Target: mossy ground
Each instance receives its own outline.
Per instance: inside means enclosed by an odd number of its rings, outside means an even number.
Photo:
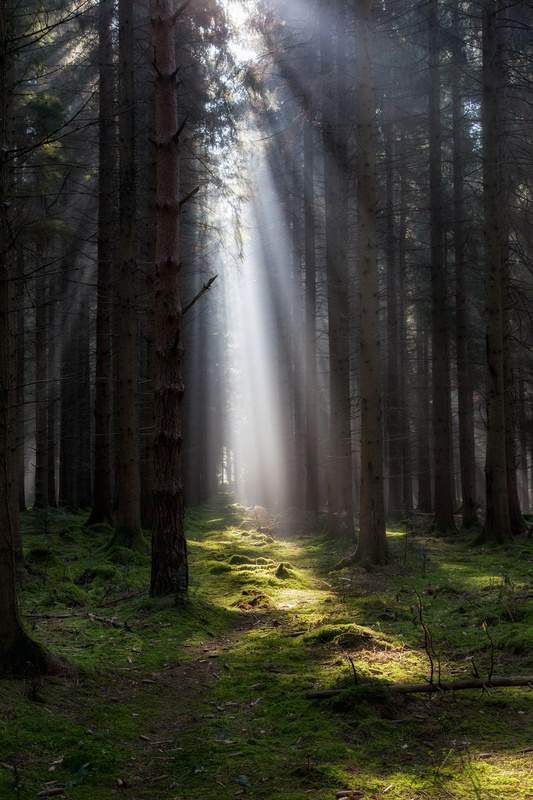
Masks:
[[[158,800],[250,797],[265,800],[327,799],[346,788],[365,798],[484,798],[533,798],[533,693],[527,688],[397,697],[379,690],[382,683],[427,681],[430,669],[419,618],[418,593],[433,641],[435,678],[440,665],[442,680],[489,674],[533,674],[533,542],[519,539],[512,549],[473,549],[470,537],[431,538],[421,532],[389,531],[394,563],[373,572],[332,569],[348,553],[318,534],[295,537],[241,522],[245,513],[222,494],[212,505],[187,513],[191,583],[188,601],[176,607],[171,599],[148,598],[149,558],[144,552],[111,553],[105,548],[113,533],[106,525],[83,529],[84,516],[69,512],[29,512],[24,519],[24,548],[31,570],[21,591],[21,604],[29,631],[74,669],[64,677],[0,682],[0,798],[34,797],[47,788],[62,787],[64,796],[81,800]],[[346,693],[326,701],[305,699],[309,690],[346,687]]]

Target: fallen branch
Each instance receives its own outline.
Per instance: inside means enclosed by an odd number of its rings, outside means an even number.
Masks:
[[[381,685],[377,684],[367,685],[374,690],[381,689],[396,693],[421,693],[426,692],[430,693],[442,691],[455,691],[469,689],[487,689],[499,687],[529,686],[533,689],[533,675],[528,676],[494,677],[488,679],[471,679],[433,683],[407,684],[387,684]],[[337,696],[343,693],[347,689],[335,689],[331,690],[320,690],[307,693],[306,699],[325,699]]]

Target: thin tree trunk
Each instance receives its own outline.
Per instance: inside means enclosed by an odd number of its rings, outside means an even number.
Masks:
[[[139,546],[141,521],[140,510],[138,383],[137,324],[135,246],[136,211],[134,103],[134,60],[133,37],[134,33],[133,0],[119,0],[119,228],[118,283],[118,356],[116,360],[118,405],[114,410],[118,423],[116,496],[117,509],[116,533],[112,543],[133,547]]]
[[[431,442],[430,405],[429,354],[428,337],[421,309],[419,304],[417,315],[416,357],[417,361],[417,404],[418,412],[417,417],[418,495],[418,510],[425,513],[430,513],[432,509],[431,480]]]
[[[502,296],[501,229],[499,198],[498,130],[498,62],[496,24],[496,0],[482,0],[483,33],[483,80],[482,113],[484,216],[486,353],[487,357],[487,446],[485,470],[486,486],[486,518],[480,542],[506,543],[512,541],[507,485],[505,400],[504,395],[504,364]]]
[[[45,240],[37,243],[38,272],[36,277],[35,296],[35,327],[34,331],[35,361],[35,489],[34,508],[43,509],[47,504],[47,372],[46,323],[47,319],[46,302],[46,286],[45,263],[49,255],[49,240]]]
[[[304,119],[304,249],[305,271],[305,366],[306,396],[305,400],[306,416],[306,480],[305,505],[308,512],[313,515],[318,515],[319,492],[318,483],[318,436],[316,338],[316,259],[314,189],[314,163],[313,130],[309,119]]]
[[[439,533],[447,533],[455,530],[453,510],[452,478],[450,379],[446,293],[446,266],[444,256],[442,201],[440,91],[438,0],[431,0],[428,7],[429,47],[429,161],[431,272],[432,318],[432,389],[434,468],[434,529]]]
[[[399,353],[400,339],[398,305],[399,300],[395,234],[395,216],[394,161],[395,149],[393,125],[387,124],[384,132],[386,169],[386,252],[387,274],[387,353],[386,402],[385,406],[388,455],[388,492],[387,515],[393,520],[400,520],[403,514],[402,485],[402,466],[400,432],[400,386]]]
[[[454,219],[455,281],[456,307],[456,336],[460,469],[462,500],[462,526],[467,529],[478,522],[476,509],[475,486],[475,456],[473,386],[468,348],[469,332],[465,278],[466,271],[464,226],[465,216],[463,165],[464,161],[464,118],[461,95],[464,55],[462,42],[460,37],[457,5],[452,7],[452,21],[455,38],[452,67],[453,148]]]
[[[95,394],[94,407],[95,428],[94,437],[94,460],[93,503],[88,525],[112,521],[111,463],[111,432],[110,425],[111,403],[111,279],[113,256],[113,238],[115,230],[114,196],[115,182],[113,178],[115,162],[115,137],[112,26],[113,18],[113,0],[100,0],[99,5],[99,189],[98,212],[98,256],[96,334]]]
[[[508,91],[509,81],[509,21],[507,12],[508,4],[507,0],[498,0],[497,6],[499,21],[497,25],[498,76],[499,160],[499,172],[500,182],[499,193],[501,232],[502,290],[502,319],[504,382],[504,395],[506,426],[506,467],[510,525],[513,536],[526,533],[527,527],[521,511],[517,480],[516,403],[515,383],[513,378],[512,328],[511,267],[510,230],[510,178],[508,162],[510,155],[506,150],[506,131],[510,115]]]

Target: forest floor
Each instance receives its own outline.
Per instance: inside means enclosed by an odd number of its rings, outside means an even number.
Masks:
[[[0,799],[62,796],[74,800],[226,800],[237,798],[272,800],[333,800],[342,790],[354,798],[456,799],[533,798],[533,693],[529,687],[397,695],[382,689],[385,684],[428,681],[431,669],[424,639],[432,638],[434,681],[460,678],[533,674],[533,541],[520,538],[511,549],[473,548],[473,534],[437,539],[424,532],[422,517],[389,531],[394,562],[380,570],[333,569],[348,549],[291,524],[275,525],[260,511],[247,512],[222,493],[214,502],[187,514],[191,585],[188,600],[177,607],[171,598],[149,599],[149,553],[105,549],[112,531],[104,525],[83,529],[84,515],[64,511],[28,512],[24,517],[24,553],[33,573],[24,579],[20,604],[32,634],[70,666],[66,676],[33,680],[0,680]],[[307,699],[308,691],[342,687],[346,691],[332,699]]]

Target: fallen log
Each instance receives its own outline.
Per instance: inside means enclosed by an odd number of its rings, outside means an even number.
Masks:
[[[533,689],[533,675],[527,676],[494,677],[483,679],[471,679],[433,683],[405,684],[371,684],[360,686],[361,689],[367,688],[375,690],[379,689],[396,693],[428,693],[450,691],[456,691],[468,689],[487,689],[499,687],[529,686]],[[347,689],[334,689],[330,690],[319,690],[306,693],[306,699],[325,699],[337,696],[347,691]]]

